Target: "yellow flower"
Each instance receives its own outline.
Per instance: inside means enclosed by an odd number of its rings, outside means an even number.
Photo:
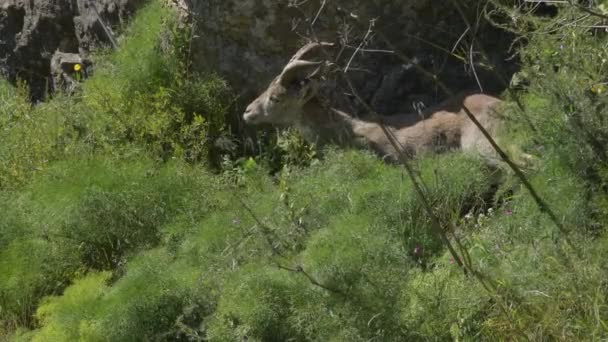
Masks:
[[[79,64],[75,64],[74,67],[74,71],[78,72],[79,71],[81,70],[81,65]]]
[[[591,91],[596,94],[599,95],[603,94],[606,90],[606,85],[602,83],[597,83],[599,84],[595,84],[591,87]]]

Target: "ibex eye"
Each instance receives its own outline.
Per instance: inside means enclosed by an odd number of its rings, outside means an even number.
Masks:
[[[280,98],[277,96],[271,96],[270,99],[271,102],[279,102]]]

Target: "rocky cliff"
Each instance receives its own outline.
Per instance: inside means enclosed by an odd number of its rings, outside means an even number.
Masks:
[[[1,0],[0,5],[0,74],[14,82],[18,79],[24,80],[30,84],[33,100],[40,99],[52,85],[51,70],[51,61],[56,52],[79,54],[85,56],[92,47],[110,43],[110,38],[103,25],[110,29],[119,24],[146,1],[143,0]]]
[[[221,72],[241,93],[243,102],[247,102],[253,94],[264,88],[303,42],[314,35],[323,40],[335,41],[340,40],[350,46],[342,53],[344,65],[367,33],[370,22],[374,20],[374,28],[363,51],[353,61],[351,75],[366,98],[380,113],[390,113],[412,109],[412,103],[422,102],[428,104],[445,97],[430,78],[423,76],[413,65],[418,64],[439,78],[455,91],[479,88],[474,71],[484,91],[495,92],[505,88],[501,76],[508,80],[515,66],[506,61],[508,48],[512,40],[507,34],[494,28],[485,21],[478,0],[457,1],[458,7],[451,1],[407,0],[339,0],[327,1],[317,0],[303,1],[281,0],[209,0],[200,2],[192,8],[199,23],[200,36],[197,46],[197,64],[201,69]],[[473,54],[473,69],[467,56],[472,41],[476,41],[472,51],[486,50],[487,60],[480,52]],[[482,65],[495,65],[496,71],[485,70]],[[406,63],[396,52],[402,53],[411,60]],[[467,29],[468,25],[476,26],[477,21],[480,27]]]
[[[218,72],[227,79],[240,94],[241,106],[247,102],[272,79],[301,44],[313,35],[323,40],[347,43],[340,62],[344,65],[363,39],[372,20],[375,26],[363,49],[351,63],[351,76],[366,99],[382,114],[410,110],[413,103],[429,104],[445,97],[431,79],[420,73],[415,64],[423,67],[448,85],[452,90],[478,89],[480,83],[484,91],[495,92],[505,87],[495,71],[508,80],[515,66],[506,60],[511,37],[484,21],[478,0],[453,1],[407,0],[314,0],[304,1],[280,0],[172,0],[191,14],[190,18],[196,21],[198,34],[194,46],[194,64],[201,71]],[[83,59],[86,64],[86,54],[92,47],[110,43],[110,35],[103,27],[116,27],[147,0],[1,0],[0,13],[0,73],[11,80],[22,79],[31,84],[33,99],[41,98],[52,83],[51,71],[52,65],[66,68],[55,61]],[[346,97],[345,104],[357,108],[354,99]],[[408,57],[409,63],[398,57],[399,52]],[[474,64],[470,63],[470,51],[480,51],[472,55]],[[492,65],[497,68],[491,71],[483,66]],[[467,28],[479,21],[479,28]]]

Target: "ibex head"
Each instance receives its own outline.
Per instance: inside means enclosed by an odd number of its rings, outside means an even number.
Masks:
[[[294,123],[301,115],[303,106],[316,95],[318,85],[315,77],[319,74],[324,62],[322,61],[308,61],[301,59],[305,55],[314,50],[324,47],[334,45],[329,43],[317,43],[313,42],[308,44],[303,47],[295,54],[277,77],[273,80],[265,91],[257,98],[249,104],[243,116],[246,123],[251,124],[265,123],[286,125]]]

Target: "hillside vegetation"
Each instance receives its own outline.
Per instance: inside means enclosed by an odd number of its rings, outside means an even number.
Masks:
[[[0,341],[353,341],[602,340],[608,338],[608,234],[608,154],[608,35],[605,30],[606,7],[562,4],[555,15],[545,17],[493,1],[487,19],[520,37],[514,45],[522,64],[508,91],[503,111],[508,128],[504,138],[535,158],[523,173],[555,217],[550,217],[511,170],[492,168],[476,157],[456,152],[422,156],[411,162],[431,211],[414,190],[415,184],[399,165],[387,165],[368,152],[325,149],[321,158],[293,132],[282,133],[259,156],[240,155],[225,125],[236,93],[217,76],[190,73],[188,43],[192,31],[178,24],[173,12],[154,0],[128,26],[116,52],[98,52],[95,73],[74,95],[55,94],[45,102],[31,106],[26,86],[0,85]],[[465,273],[436,232],[435,219],[448,233],[458,255],[469,267]]]

